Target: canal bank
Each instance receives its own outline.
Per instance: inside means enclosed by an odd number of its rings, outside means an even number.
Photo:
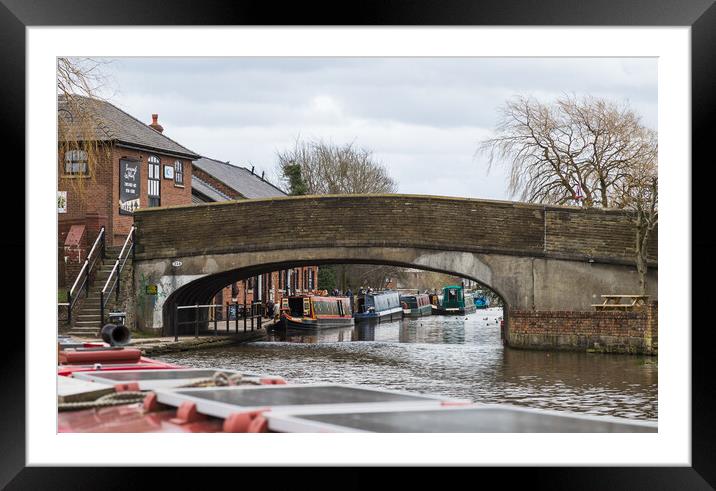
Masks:
[[[478,402],[508,404],[543,409],[552,409],[653,421],[657,420],[658,365],[655,357],[564,351],[517,350],[505,347],[500,336],[499,318],[503,315],[500,309],[488,309],[466,316],[434,316],[373,325],[359,325],[352,328],[301,332],[289,331],[280,328],[268,330],[265,340],[244,343],[207,350],[196,350],[162,354],[159,360],[199,368],[218,367],[279,375],[293,383],[345,383],[470,399]]]
[[[233,332],[229,334],[220,331],[216,333],[204,333],[196,337],[192,336],[180,337],[177,341],[173,336],[161,337],[137,337],[135,331],[134,336],[126,347],[138,348],[143,356],[153,356],[199,350],[208,350],[216,348],[227,347],[244,343],[258,341],[267,337],[267,329],[274,325],[274,321],[266,321],[261,329]],[[73,338],[81,342],[96,342],[100,341],[97,337],[87,338],[75,336]]]

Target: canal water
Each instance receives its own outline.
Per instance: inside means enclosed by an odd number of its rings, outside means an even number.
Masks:
[[[501,309],[487,309],[462,317],[433,316],[373,325],[359,325],[353,328],[303,332],[287,331],[281,328],[270,331],[267,340],[229,347],[164,355],[160,360],[192,367],[208,368],[216,367],[279,375],[294,383],[327,382],[349,384],[364,384],[384,388],[436,394],[487,403],[505,403],[535,408],[561,410],[642,420],[657,421],[657,358],[626,355],[516,350],[504,347],[500,338],[499,320],[502,315]]]

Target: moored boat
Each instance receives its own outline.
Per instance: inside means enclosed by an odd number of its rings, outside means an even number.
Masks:
[[[349,327],[354,325],[354,320],[351,312],[350,299],[346,297],[329,297],[309,295],[300,295],[287,297],[282,299],[281,314],[281,323],[285,328],[311,329],[322,328]]]
[[[479,309],[485,309],[489,307],[489,303],[487,299],[484,295],[474,296],[474,303],[476,308]]]
[[[427,294],[417,294],[413,295],[400,295],[400,301],[403,308],[403,315],[407,317],[418,317],[430,315],[432,314],[432,309],[429,297]]]
[[[463,287],[458,285],[444,287],[443,292],[442,299],[439,304],[432,304],[432,313],[435,315],[463,315],[475,312],[476,308],[472,295],[465,292]]]
[[[387,322],[392,320],[401,319],[403,314],[403,309],[400,302],[400,293],[391,291],[374,293],[368,293],[358,298],[358,306],[357,311],[354,316],[356,322],[365,321]]]

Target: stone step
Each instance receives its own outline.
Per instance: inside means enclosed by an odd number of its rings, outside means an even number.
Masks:
[[[77,327],[94,327],[98,329],[101,327],[100,322],[98,321],[91,321],[87,320],[87,321],[78,320],[74,322],[76,328]]]

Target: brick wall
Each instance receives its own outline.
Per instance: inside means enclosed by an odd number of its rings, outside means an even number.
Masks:
[[[582,260],[590,257],[607,262],[633,264],[633,229],[626,214],[620,211],[549,207],[509,202],[403,195],[292,197],[219,203],[166,209],[159,212],[146,208],[135,213],[135,222],[138,226],[138,258],[161,258],[286,248],[347,246],[362,247],[412,247],[429,249],[495,253]],[[654,232],[651,250],[656,261],[657,240]]]
[[[90,244],[96,237],[96,231],[104,224],[107,228],[108,245],[120,245],[124,240],[133,222],[133,216],[119,215],[119,160],[126,157],[141,160],[141,185],[140,206],[148,207],[147,187],[148,172],[147,157],[155,154],[160,158],[162,177],[164,165],[173,165],[178,160],[183,161],[184,175],[184,186],[176,185],[173,179],[161,179],[161,206],[191,204],[191,160],[180,159],[162,154],[135,150],[114,146],[100,153],[102,157],[97,164],[93,175],[84,177],[77,176],[65,177],[62,158],[58,161],[58,190],[67,192],[67,213],[58,214],[58,245],[62,244],[67,232],[72,224],[86,223],[88,227],[88,240]]]
[[[148,208],[149,203],[148,192],[148,165],[147,160],[150,155],[156,155],[160,161],[160,171],[162,177],[160,181],[161,207],[168,206],[191,204],[191,182],[192,170],[191,161],[165,155],[155,152],[140,151],[114,146],[112,154],[112,175],[114,179],[111,188],[111,201],[114,205],[108,208],[111,218],[108,237],[114,245],[122,245],[134,221],[134,217],[130,215],[120,215],[119,210],[119,200],[120,196],[119,181],[119,163],[121,159],[128,158],[138,159],[141,163],[140,168],[140,208]],[[173,179],[164,179],[164,166],[173,166],[177,159],[183,163],[184,177],[184,185],[177,185]]]
[[[272,299],[274,303],[280,304],[285,292],[285,287],[281,281],[279,276],[282,271],[276,271],[263,274],[262,284],[263,296],[264,301]],[[317,282],[318,266],[309,266],[292,269],[288,271],[298,271],[298,284],[294,285],[297,293],[307,293],[309,290],[309,286],[305,279],[305,272],[312,269],[314,277],[314,289]],[[254,288],[250,287],[245,288],[245,281],[240,281],[235,283],[237,292],[236,299],[237,303],[243,304],[245,300],[247,304],[254,302]],[[231,284],[220,291],[220,297],[216,299],[221,301],[221,305],[226,305],[233,302],[232,291]],[[274,291],[272,297],[270,291]],[[247,280],[246,284],[250,285]]]
[[[67,213],[58,214],[59,228],[59,240],[60,244],[64,242],[64,237],[72,224],[84,224],[87,214],[94,214],[104,218],[108,217],[110,212],[109,191],[113,185],[112,164],[112,149],[108,147],[98,151],[99,160],[95,165],[94,173],[89,176],[67,176],[64,172],[64,156],[58,155],[58,191],[67,191]]]
[[[656,301],[645,308],[628,312],[607,311],[581,312],[551,311],[509,311],[506,339],[508,346],[515,348],[581,351],[612,353],[645,354],[652,355],[657,354],[658,340],[658,307]]]

